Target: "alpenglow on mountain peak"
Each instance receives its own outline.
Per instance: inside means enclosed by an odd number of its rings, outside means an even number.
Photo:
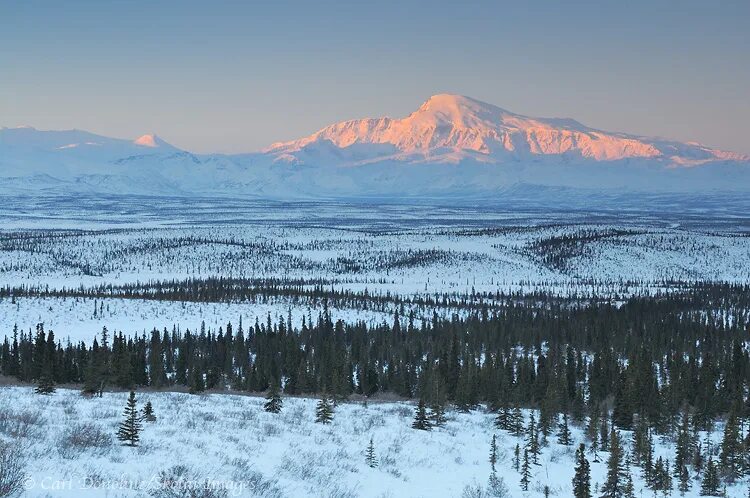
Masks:
[[[444,159],[448,162],[456,162],[468,157],[484,162],[500,162],[544,156],[562,156],[600,161],[611,161],[632,158],[647,158],[671,161],[678,165],[693,165],[712,160],[748,160],[744,156],[697,145],[648,138],[620,133],[607,132],[587,127],[572,119],[562,118],[537,118],[520,115],[466,96],[450,94],[438,94],[429,98],[415,111],[404,118],[396,119],[386,117],[349,120],[331,125],[307,137],[292,141],[273,144],[266,152],[292,154],[317,143],[328,142],[337,148],[346,148],[356,144],[392,145],[398,155],[411,155],[414,160]]]

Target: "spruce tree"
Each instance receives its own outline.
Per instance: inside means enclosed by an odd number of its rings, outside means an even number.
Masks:
[[[653,486],[654,472],[653,449],[654,449],[653,436],[649,433],[647,437],[646,444],[642,461],[642,475],[647,487],[652,488]]]
[[[46,395],[53,394],[56,390],[55,384],[51,374],[49,371],[49,367],[45,364],[42,368],[42,372],[39,378],[36,386],[34,390],[36,394]]]
[[[153,408],[151,401],[147,401],[147,402],[144,407],[142,419],[148,422],[154,422],[156,421],[156,417],[154,413]]]
[[[38,336],[37,338],[39,351],[37,352],[38,360],[38,372],[37,385],[35,389],[35,393],[45,395],[51,394],[55,392],[54,372],[55,352],[54,335],[51,330],[45,340],[43,329],[39,325],[37,330]]]
[[[609,457],[607,465],[608,468],[605,482],[602,488],[602,493],[601,498],[622,498],[624,495],[624,484],[625,470],[623,464],[623,456],[620,441],[619,433],[613,428],[610,434],[609,441]]]
[[[428,431],[431,430],[432,426],[427,414],[424,400],[420,398],[415,413],[415,417],[412,426],[412,428],[420,430],[424,430]]]
[[[706,462],[704,474],[701,485],[700,496],[720,496],[720,482],[718,468],[712,457],[710,455],[707,462]]]
[[[679,471],[679,483],[678,488],[682,495],[684,496],[685,493],[690,490],[691,486],[690,481],[690,475],[686,465],[682,465]]]
[[[638,416],[635,421],[632,436],[632,454],[636,465],[643,467],[643,465],[648,452],[649,436],[650,435],[648,421],[643,417]]]
[[[371,468],[375,468],[378,464],[375,453],[373,438],[371,436],[366,452],[366,464]]]
[[[489,460],[491,467],[492,472],[495,472],[495,468],[497,461],[498,453],[497,455],[497,450],[496,435],[493,434],[491,442],[490,455]]]
[[[610,429],[608,421],[608,417],[606,413],[602,414],[599,433],[599,446],[602,451],[608,451],[609,447],[609,443]]]
[[[511,432],[511,423],[510,425],[511,418],[510,411],[507,405],[507,403],[503,403],[499,409],[497,415],[495,419],[495,425],[497,428]]]
[[[101,387],[102,382],[99,377],[102,369],[97,362],[99,355],[97,342],[95,337],[92,350],[89,354],[89,358],[84,371],[84,379],[83,383],[82,394],[92,396],[97,394]]]
[[[742,442],[738,418],[733,410],[729,415],[724,430],[719,459],[719,467],[722,474],[732,483],[739,478],[744,468]]]
[[[519,471],[520,463],[520,445],[518,444],[517,443],[514,449],[514,457],[513,462],[515,471],[517,472]]]
[[[266,402],[264,405],[264,410],[267,412],[276,414],[280,413],[283,405],[282,399],[280,395],[280,387],[276,381],[271,383],[270,387],[266,396]]]
[[[523,427],[524,419],[523,414],[518,404],[516,404],[511,412],[511,416],[510,425],[511,431],[515,436],[520,437],[523,433]]]
[[[191,377],[191,381],[189,389],[189,394],[197,394],[205,391],[205,386],[203,372],[198,368],[194,367],[192,373]]]
[[[692,440],[690,432],[690,425],[689,414],[687,410],[684,410],[682,416],[681,422],[676,439],[676,444],[674,464],[674,470],[677,477],[681,477],[683,468],[692,460]]]
[[[434,427],[443,427],[446,423],[445,410],[443,404],[439,402],[435,402],[431,404],[429,416],[431,422]]]
[[[327,395],[324,395],[319,401],[316,407],[316,414],[315,423],[329,424],[332,420],[333,416],[333,408],[332,403]]]
[[[129,397],[124,412],[124,421],[120,424],[117,435],[118,439],[128,446],[137,446],[139,442],[139,435],[142,428],[141,423],[136,404],[137,402],[134,391],[130,391]]]
[[[568,423],[568,417],[567,413],[565,413],[558,427],[558,443],[567,446],[571,445],[571,434]]]
[[[575,473],[572,481],[574,498],[591,498],[590,465],[585,456],[585,448],[584,444],[580,444],[579,448],[576,451],[576,456]]]
[[[623,498],[636,498],[634,484],[630,470],[628,469],[625,476],[625,480],[623,488]]]
[[[665,493],[670,492],[672,488],[672,479],[669,470],[669,462],[664,460],[660,455],[656,461],[653,468],[652,475],[649,486],[653,491],[661,491]]]
[[[531,477],[531,474],[528,449],[524,449],[523,463],[521,469],[521,478],[520,483],[523,491],[528,491]]]
[[[538,435],[538,429],[535,420],[534,412],[532,411],[530,416],[530,420],[527,429],[527,442],[526,449],[528,449],[532,456],[532,460],[535,465],[539,465],[538,457],[540,453],[540,447]]]

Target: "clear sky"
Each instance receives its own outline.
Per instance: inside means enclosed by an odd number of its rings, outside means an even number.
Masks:
[[[235,152],[257,150],[275,141],[297,138],[341,119],[406,115],[433,93],[456,93],[471,96],[521,114],[549,117],[571,117],[597,128],[693,141],[750,154],[750,1],[536,1],[358,1],[232,1],[0,0],[0,126],[31,125],[41,129],[81,129],[129,139],[151,131],[177,146],[197,152]]]

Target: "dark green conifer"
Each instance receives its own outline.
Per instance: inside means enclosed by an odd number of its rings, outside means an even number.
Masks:
[[[607,465],[607,474],[605,482],[602,488],[602,493],[601,498],[622,498],[624,494],[625,478],[625,470],[622,449],[620,445],[620,440],[619,433],[613,428],[610,434],[609,441],[609,457]]]
[[[280,395],[280,388],[277,382],[272,382],[270,387],[266,396],[266,402],[264,405],[264,410],[267,412],[276,414],[280,413],[283,405],[282,399]]]
[[[129,397],[124,412],[124,420],[120,425],[117,434],[118,439],[128,446],[137,446],[139,442],[140,437],[139,435],[142,428],[141,424],[141,420],[138,413],[136,396],[134,391],[130,391]]]
[[[531,477],[530,463],[529,458],[529,454],[528,449],[524,449],[523,462],[521,468],[521,478],[520,483],[523,491],[528,491],[530,483]]]
[[[423,399],[420,399],[417,406],[415,413],[415,417],[412,426],[412,428],[420,430],[431,430],[432,425],[427,415],[425,404]]]
[[[495,472],[495,466],[497,462],[498,456],[498,452],[496,440],[496,435],[493,434],[491,442],[489,461],[491,465],[492,472]]]
[[[576,461],[573,480],[572,481],[574,498],[591,498],[590,465],[585,456],[585,445],[581,443],[575,454]]]
[[[333,403],[327,395],[324,395],[318,402],[316,408],[316,414],[315,423],[330,424],[333,418]]]
[[[371,436],[366,452],[366,464],[371,468],[375,468],[378,464],[375,453],[373,438]]]
[[[705,466],[704,475],[701,484],[700,496],[720,496],[720,485],[719,471],[717,466],[710,455]]]
[[[567,446],[571,445],[571,434],[568,423],[568,414],[563,414],[562,420],[558,426],[558,437],[557,439],[558,443]]]
[[[143,417],[142,415],[143,420],[147,421],[148,422],[155,422],[156,418],[151,401],[149,399],[145,405],[143,411]]]

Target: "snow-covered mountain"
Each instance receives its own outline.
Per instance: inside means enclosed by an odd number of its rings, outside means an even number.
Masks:
[[[467,97],[445,94],[432,96],[407,118],[358,119],[334,124],[302,139],[274,144],[260,152],[236,155],[200,155],[177,149],[151,133],[132,140],[113,139],[81,131],[41,131],[30,128],[0,128],[0,193],[79,192],[184,195],[202,194],[278,198],[405,198],[496,199],[504,196],[547,197],[551,191],[584,197],[594,193],[671,193],[711,195],[729,192],[750,193],[750,157],[699,145],[596,130],[571,119],[525,117]]]
[[[410,161],[433,161],[457,163],[468,158],[494,163],[535,159],[542,156],[572,159],[589,159],[599,161],[613,161],[627,159],[655,159],[680,165],[694,165],[721,160],[748,161],[747,156],[708,148],[700,145],[657,140],[619,133],[609,133],[587,127],[572,119],[533,118],[516,114],[465,96],[442,94],[431,97],[416,111],[403,119],[384,118],[351,120],[329,126],[308,137],[289,142],[273,144],[266,152],[278,154],[296,154],[310,147],[320,146],[328,142],[340,150],[364,144],[388,147],[376,149],[379,153],[373,155],[380,159],[390,150],[392,158]]]

